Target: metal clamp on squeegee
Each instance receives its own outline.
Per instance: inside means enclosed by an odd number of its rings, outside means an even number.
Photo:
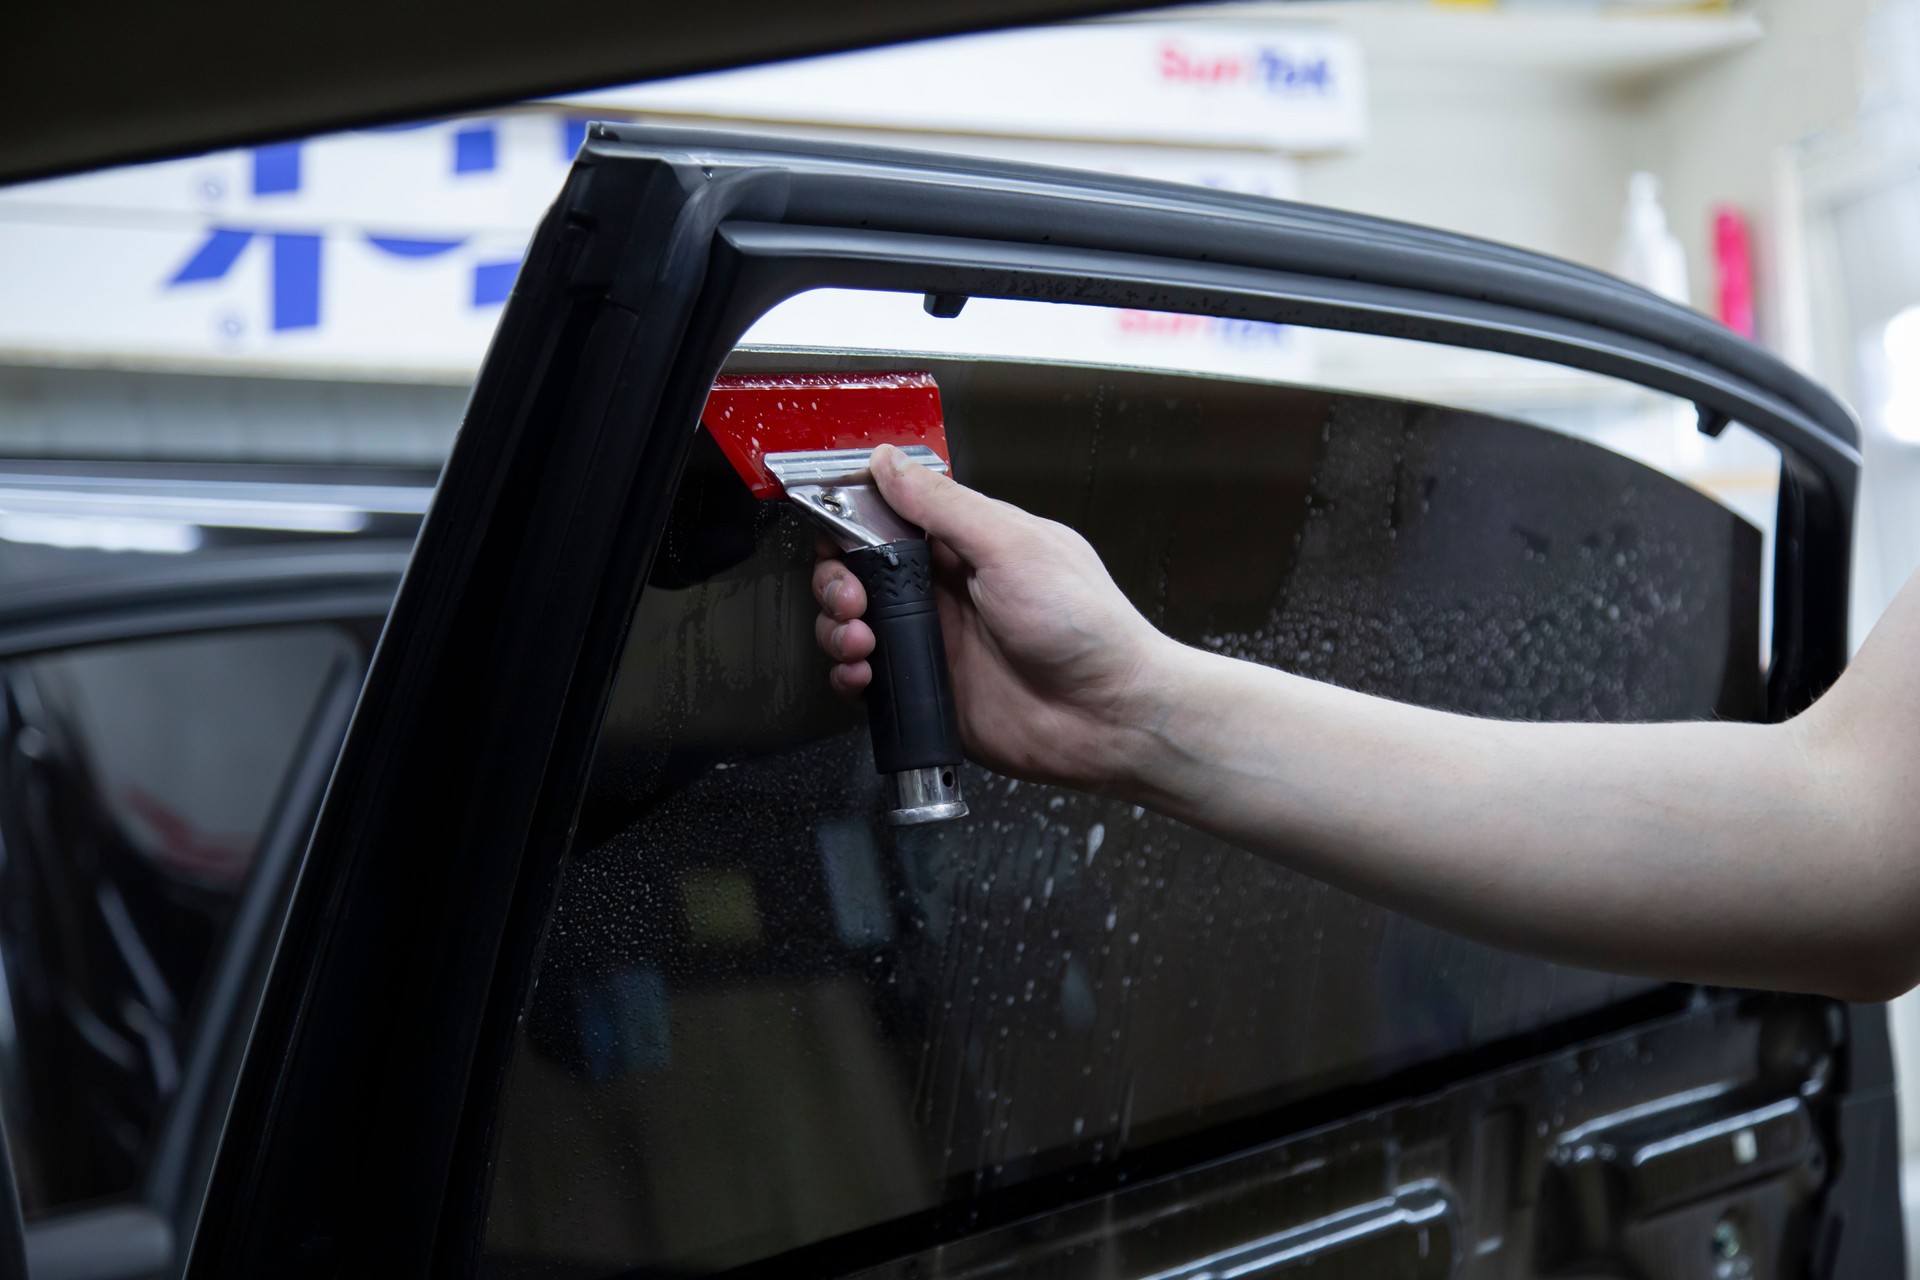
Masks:
[[[765,456],[766,467],[779,479],[787,494],[830,532],[842,550],[882,546],[925,536],[923,531],[905,521],[886,503],[871,482],[871,449],[847,449],[833,451],[772,453]],[[931,447],[916,445],[901,449],[909,458],[942,474],[948,473],[948,464]]]
[[[867,692],[875,762],[888,790],[890,822],[901,826],[958,818],[969,812],[956,776],[962,752],[933,589],[931,553],[924,531],[904,520],[889,506],[872,483],[869,448],[826,451],[770,453],[763,460],[792,500],[829,531],[868,594],[867,624],[874,630],[873,678]],[[931,447],[916,445],[902,449],[911,459],[945,474],[948,464]]]

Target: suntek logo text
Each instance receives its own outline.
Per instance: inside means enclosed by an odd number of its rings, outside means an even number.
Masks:
[[[1330,60],[1325,54],[1302,54],[1273,46],[1261,46],[1248,53],[1196,53],[1170,40],[1159,48],[1159,78],[1170,83],[1205,85],[1251,84],[1272,93],[1325,95],[1333,89],[1334,75]]]

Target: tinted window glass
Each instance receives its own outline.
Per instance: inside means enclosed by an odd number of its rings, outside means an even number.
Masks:
[[[861,711],[831,697],[811,635],[811,531],[779,506],[753,507],[702,439],[633,630],[506,1090],[488,1232],[490,1261],[667,1274],[711,1272],[886,1223],[879,1249],[926,1244],[1007,1209],[1084,1195],[1126,1177],[1261,1140],[1263,1114],[1621,1002],[1649,984],[1534,963],[1444,936],[1146,812],[968,769],[969,819],[920,829],[883,826]],[[957,472],[974,485],[1080,528],[1154,623],[1185,641],[1377,693],[1479,714],[1546,719],[1756,717],[1758,535],[1714,501],[1625,459],[1562,436],[1481,415],[1344,394],[1112,370],[936,360]]]
[[[360,644],[344,630],[316,625],[183,636],[106,645],[14,661],[5,668],[9,747],[0,807],[6,993],[14,1033],[5,1054],[9,1132],[30,1211],[127,1191],[135,1182],[162,1109],[180,1082],[199,992],[323,689],[342,670],[362,662]]]

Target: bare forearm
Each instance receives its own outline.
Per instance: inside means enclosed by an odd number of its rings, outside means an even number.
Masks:
[[[1461,717],[1397,704],[1193,650],[1168,650],[1122,786],[1141,803],[1453,931],[1531,953],[1603,968],[1722,983],[1870,994],[1899,984],[1899,975],[1864,973],[1880,916],[1906,884],[1899,868],[1876,868],[1872,838],[1793,725],[1525,725]]]
[[[1483,721],[1403,706],[1182,647],[1155,632],[1117,589],[1084,537],[957,485],[884,448],[875,454],[874,478],[895,510],[929,532],[945,565],[941,615],[968,747],[979,762],[1012,775],[1119,794],[1458,932],[1558,959],[1623,971],[1868,998],[1888,996],[1920,979],[1920,669],[1920,575],[1895,601],[1846,674],[1812,709],[1787,725],[1537,725]],[[820,642],[835,661],[835,686],[854,693],[871,679],[864,590],[836,560],[816,570]]]

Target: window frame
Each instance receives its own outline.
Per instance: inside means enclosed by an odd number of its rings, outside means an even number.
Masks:
[[[1846,658],[1845,611],[1859,432],[1847,408],[1802,375],[1708,319],[1594,271],[1465,237],[1310,207],[1152,182],[949,157],[691,131],[594,125],[562,192],[536,234],[478,381],[372,669],[300,877],[227,1127],[187,1274],[197,1279],[309,1270],[469,1275],[482,1241],[495,1109],[615,670],[712,378],[747,326],[781,300],[812,288],[840,287],[1112,305],[1342,329],[1504,352],[1609,375],[1694,401],[1708,431],[1737,420],[1781,447],[1783,463],[1770,704],[1775,717],[1797,711],[1836,678]]]

